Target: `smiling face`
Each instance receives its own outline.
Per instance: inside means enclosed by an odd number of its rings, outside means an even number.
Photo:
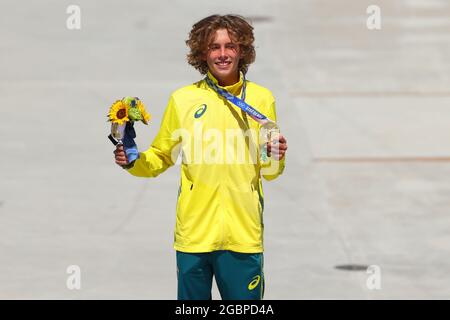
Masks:
[[[241,57],[241,52],[238,44],[232,41],[227,30],[228,29],[218,29],[212,39],[209,45],[206,53],[204,59],[207,63],[209,70],[214,77],[219,81],[219,85],[224,86],[231,85],[239,81],[239,61]]]

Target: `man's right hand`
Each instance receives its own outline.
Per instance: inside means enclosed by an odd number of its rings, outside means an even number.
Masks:
[[[120,166],[122,167],[127,165],[129,164],[128,161],[124,148],[124,146],[120,144],[119,143],[116,147],[116,150],[114,150],[115,159],[115,163]]]

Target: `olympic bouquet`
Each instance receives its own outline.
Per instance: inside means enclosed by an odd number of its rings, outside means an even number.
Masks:
[[[111,121],[111,133],[108,137],[114,145],[123,145],[129,162],[131,163],[137,159],[139,155],[137,147],[134,141],[136,137],[136,133],[134,129],[134,122],[141,121],[147,125],[151,117],[147,112],[143,103],[136,97],[127,96],[120,100],[118,100],[113,103],[107,116],[110,123]]]

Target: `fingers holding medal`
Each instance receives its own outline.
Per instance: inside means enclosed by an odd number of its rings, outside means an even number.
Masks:
[[[286,138],[280,133],[269,141],[267,145],[267,151],[268,155],[276,160],[282,160],[285,156],[288,147]]]

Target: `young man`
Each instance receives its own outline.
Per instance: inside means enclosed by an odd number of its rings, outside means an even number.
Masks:
[[[286,139],[280,134],[277,139],[267,144],[268,162],[260,159],[260,124],[219,92],[223,89],[244,101],[271,120],[276,121],[275,101],[270,91],[245,79],[248,67],[255,60],[253,29],[242,17],[233,15],[213,15],[202,20],[194,25],[186,42],[189,47],[188,62],[207,77],[203,80],[175,91],[170,98],[158,134],[148,150],[139,154],[139,158],[130,164],[121,145],[115,151],[115,161],[132,175],[142,177],[156,177],[175,163],[180,150],[182,154],[181,179],[178,197],[174,247],[176,251],[178,284],[178,299],[211,299],[212,278],[215,277],[222,299],[262,299],[264,290],[263,257],[263,217],[264,199],[261,176],[268,180],[274,179],[283,172],[287,145]]]

